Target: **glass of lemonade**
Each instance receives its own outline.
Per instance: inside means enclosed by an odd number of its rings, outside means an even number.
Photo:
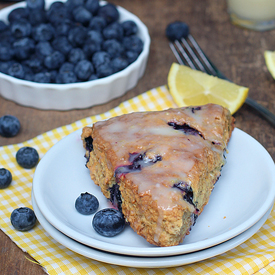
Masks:
[[[274,29],[275,27],[275,0],[227,0],[228,10],[232,23],[239,26],[254,30],[262,31]]]

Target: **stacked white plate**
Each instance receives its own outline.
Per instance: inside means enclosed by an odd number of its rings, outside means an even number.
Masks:
[[[222,174],[212,193],[208,204],[198,219],[190,234],[184,240],[182,244],[172,247],[156,247],[148,243],[128,226],[121,234],[112,238],[104,237],[95,232],[91,224],[92,216],[85,216],[78,213],[75,208],[75,200],[81,193],[86,192],[94,194],[99,200],[101,209],[111,206],[95,184],[91,181],[88,169],[85,166],[86,161],[84,157],[85,151],[80,137],[81,133],[81,128],[60,141],[48,151],[39,163],[36,169],[33,182],[32,202],[34,210],[39,221],[44,228],[54,239],[73,251],[90,258],[107,263],[132,267],[161,268],[176,266],[197,262],[223,253],[237,246],[245,241],[258,231],[265,222],[273,206],[275,195],[275,168],[273,160],[265,149],[253,138],[239,129],[235,129],[228,147],[227,162],[223,169]]]

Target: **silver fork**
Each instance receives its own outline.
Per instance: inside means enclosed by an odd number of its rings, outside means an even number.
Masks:
[[[204,53],[196,41],[190,33],[186,38],[181,38],[181,40],[176,40],[173,42],[169,41],[169,45],[177,60],[179,64],[186,65],[193,69],[202,71],[226,80],[231,81],[221,72],[217,68],[209,59]],[[254,100],[247,96],[245,103],[251,107],[255,110],[275,127],[275,115]]]

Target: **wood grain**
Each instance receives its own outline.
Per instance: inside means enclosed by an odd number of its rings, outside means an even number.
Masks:
[[[0,145],[7,145],[25,141],[54,128],[71,123],[79,119],[104,112],[116,106],[122,102],[155,87],[166,84],[168,71],[172,63],[176,61],[168,45],[164,32],[168,23],[177,20],[182,20],[189,24],[192,33],[208,56],[225,75],[236,83],[250,88],[250,96],[275,113],[275,82],[267,70],[263,54],[265,50],[275,50],[275,30],[264,32],[249,31],[232,25],[227,14],[225,1],[213,0],[196,1],[192,0],[176,0],[172,1],[166,0],[113,0],[112,2],[125,8],[136,15],[147,25],[151,38],[150,56],[145,74],[136,87],[129,91],[123,96],[102,105],[81,110],[61,111],[45,111],[24,107],[0,97],[0,116],[11,114],[19,118],[23,128],[15,138],[6,138],[0,137]],[[46,274],[40,266],[31,262],[27,258],[32,258],[20,249],[0,230],[0,274],[7,275],[15,275]],[[260,142],[275,160],[275,128],[263,119],[252,109],[245,105],[235,114],[237,127],[243,130]],[[0,9],[9,4],[1,2]]]

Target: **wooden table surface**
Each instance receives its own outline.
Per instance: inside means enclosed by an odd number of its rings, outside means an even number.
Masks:
[[[168,45],[164,32],[168,23],[177,20],[182,20],[189,24],[191,32],[213,62],[227,77],[236,83],[250,88],[250,96],[275,114],[275,82],[266,68],[264,57],[264,50],[275,50],[275,31],[259,32],[251,31],[239,28],[231,24],[226,10],[225,0],[176,0],[172,1],[166,0],[113,0],[112,3],[122,6],[139,17],[148,27],[151,38],[151,48],[147,68],[144,75],[136,87],[129,91],[123,96],[102,105],[81,110],[61,111],[45,111],[24,107],[0,97],[0,116],[10,114],[19,117],[22,125],[20,133],[15,138],[6,138],[0,137],[0,145],[7,145],[25,141],[54,128],[71,123],[79,119],[107,111],[120,103],[155,87],[166,84],[168,71],[172,63],[176,61]],[[0,230],[0,274],[4,275],[21,274],[19,275],[46,274],[41,267],[26,258],[32,258],[23,252]],[[235,114],[236,126],[246,132],[260,142],[275,160],[275,129],[252,109],[245,105]],[[1,2],[0,9],[10,4]]]

